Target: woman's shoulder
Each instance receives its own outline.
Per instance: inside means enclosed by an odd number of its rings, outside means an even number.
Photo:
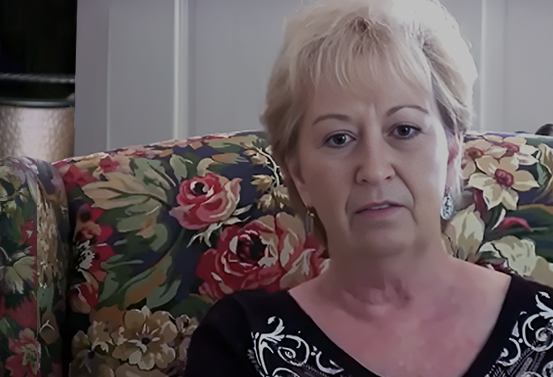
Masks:
[[[503,303],[503,312],[509,313],[509,317],[516,318],[520,321],[524,317],[542,311],[544,307],[548,307],[553,308],[553,287],[541,283],[518,275],[512,275],[508,290]]]
[[[218,328],[223,332],[243,336],[246,332],[249,337],[264,334],[277,334],[282,337],[289,335],[296,336],[300,333],[309,338],[314,336],[318,339],[322,338],[320,330],[303,310],[288,291],[269,292],[262,290],[251,290],[234,293],[220,300],[214,305],[201,322],[199,327]]]
[[[513,274],[511,286],[509,290],[509,295],[514,300],[520,303],[523,303],[532,306],[536,304],[540,297],[547,299],[553,298],[553,287],[522,276],[514,275]]]
[[[262,290],[235,292],[234,293],[217,301],[206,314],[193,334],[188,351],[188,362],[185,376],[204,376],[208,375],[247,376],[259,375],[259,367],[255,352],[257,351],[254,334],[264,331],[265,327],[273,324],[275,315],[282,316],[290,305],[287,299],[289,294],[284,291],[270,293]],[[206,363],[205,360],[217,360],[217,363]]]
[[[250,305],[254,303],[262,303],[269,304],[278,303],[280,304],[289,300],[289,295],[288,291],[282,290],[275,291],[271,292],[261,289],[254,290],[248,290],[235,292],[219,301],[234,301],[246,306]]]
[[[297,309],[294,301],[287,291],[282,291],[270,292],[263,290],[248,290],[233,293],[217,301],[208,312],[201,323],[223,323],[227,326],[231,324],[242,327],[247,326],[248,328],[257,327],[262,323],[266,323],[268,318],[275,317],[288,318],[297,316]]]
[[[235,292],[217,301],[211,310],[231,310],[244,312],[251,312],[258,313],[277,310],[284,310],[293,304],[291,297],[287,291],[280,291],[270,292],[260,289],[255,290],[250,290]]]
[[[488,375],[500,376],[523,375],[537,375],[539,371],[551,370],[553,366],[553,336],[551,336],[550,321],[553,316],[553,287],[518,276],[513,276],[504,307],[507,316],[512,316],[513,321],[505,321],[511,328],[503,327],[501,333],[498,337],[504,340],[501,353]]]

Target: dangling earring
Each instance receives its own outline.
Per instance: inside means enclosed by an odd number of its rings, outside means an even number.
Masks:
[[[452,216],[454,211],[454,204],[452,196],[451,196],[449,188],[447,188],[444,196],[441,208],[441,212],[440,214],[442,219],[446,221],[450,219],[451,219]]]
[[[312,233],[314,229],[314,214],[311,208],[306,208],[306,212],[305,216],[304,225],[306,234]]]

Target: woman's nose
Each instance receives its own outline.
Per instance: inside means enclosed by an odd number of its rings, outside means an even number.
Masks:
[[[366,184],[377,185],[393,177],[395,173],[392,162],[392,155],[384,143],[374,142],[359,144],[360,150],[356,158],[355,167],[356,165],[355,179],[358,184]]]

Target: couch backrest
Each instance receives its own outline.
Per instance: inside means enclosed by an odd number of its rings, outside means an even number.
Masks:
[[[232,135],[218,135],[123,149],[62,161],[55,164],[65,183],[73,226],[73,267],[69,272],[70,283],[68,332],[73,340],[72,374],[97,374],[106,366],[119,373],[127,371],[137,374],[156,371],[168,374],[182,369],[186,355],[186,345],[197,322],[217,299],[238,290],[261,288],[272,290],[289,288],[317,275],[329,262],[321,256],[324,251],[311,235],[306,235],[301,221],[288,209],[288,196],[278,167],[272,158],[264,134],[252,132]],[[139,351],[135,343],[149,338],[148,350]]]
[[[174,375],[183,371],[189,339],[198,321],[217,299],[239,290],[262,288],[273,290],[289,288],[316,276],[328,266],[323,249],[311,234],[306,234],[300,219],[291,211],[280,171],[273,159],[264,132],[246,132],[230,135],[216,135],[121,149],[62,161],[56,164],[65,184],[72,223],[72,267],[69,272],[69,310],[66,331],[72,343],[71,375],[127,374],[142,375]],[[551,246],[553,239],[552,173],[553,165],[553,139],[526,135],[472,134],[467,137],[463,167],[466,183],[460,210],[443,235],[448,250],[457,257],[493,268],[517,273],[553,285]]]

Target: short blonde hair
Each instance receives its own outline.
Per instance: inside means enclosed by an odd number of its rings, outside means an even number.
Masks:
[[[326,78],[334,79],[345,88],[357,90],[378,75],[379,70],[386,68],[399,81],[433,93],[449,141],[460,141],[470,125],[473,116],[472,89],[476,74],[476,68],[468,46],[461,36],[456,20],[435,0],[322,0],[313,2],[301,9],[287,24],[281,49],[274,65],[269,82],[266,98],[266,108],[261,117],[262,123],[267,127],[275,157],[282,167],[293,205],[299,214],[305,214],[305,209],[294,184],[289,177],[287,159],[296,155],[299,129],[303,116],[321,79]],[[320,222],[316,221],[316,230],[320,238],[325,241],[324,231]]]

